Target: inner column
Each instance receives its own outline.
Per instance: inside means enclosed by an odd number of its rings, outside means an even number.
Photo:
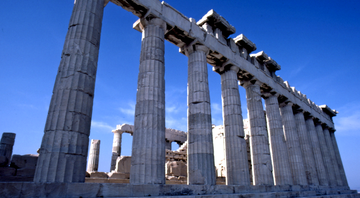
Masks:
[[[222,103],[223,109],[223,120],[225,132],[225,145],[226,153],[225,151],[226,167],[227,174],[226,177],[226,185],[250,185],[250,179],[247,153],[246,142],[244,138],[243,120],[241,108],[240,96],[239,94],[237,73],[238,69],[233,66],[221,74]]]
[[[95,83],[100,42],[100,38],[104,6],[104,0],[76,0],[74,6],[67,33],[63,49],[60,63],[54,86],[43,137],[38,159],[34,178],[34,182],[85,182],[86,166],[93,104]]]
[[[212,126],[211,116],[210,99],[208,81],[207,63],[206,56],[208,52],[208,48],[201,45],[192,45],[187,47],[188,65],[188,148],[187,152],[188,156],[187,166],[188,172],[187,182],[190,186],[192,184],[205,185],[215,185],[216,181],[213,149]]]
[[[319,184],[318,175],[317,177],[315,161],[313,153],[313,149],[306,126],[304,114],[302,110],[298,108],[294,116],[296,123],[297,131],[298,133],[300,146],[302,153],[304,165],[306,177],[309,185],[314,185],[318,186]]]
[[[327,174],[328,181],[330,186],[336,186],[337,184],[334,171],[334,168],[331,163],[332,163],[331,160],[327,145],[324,135],[323,129],[320,123],[316,122],[316,131],[318,138],[320,146],[323,159]]]
[[[341,180],[340,172],[335,155],[334,147],[330,136],[330,133],[327,127],[324,127],[323,132],[324,130],[324,135],[326,143],[327,143],[328,151],[332,164],[330,165],[332,165],[334,169],[334,173],[337,185],[340,186],[342,186],[342,178]]]
[[[242,82],[242,85],[246,88],[246,93],[248,112],[248,117],[250,125],[250,135],[249,139],[250,143],[251,161],[252,165],[253,185],[273,185],[274,183],[272,175],[272,166],[269,145],[267,137],[267,133],[265,117],[263,108],[261,95],[260,91],[260,87],[261,83],[258,81],[249,82],[251,81]]]
[[[293,178],[293,184],[298,185],[308,185],[305,173],[304,162],[303,164],[302,154],[299,141],[299,137],[298,137],[296,125],[292,107],[293,104],[291,102],[285,103],[285,102],[280,105],[280,107],[282,120],[284,127],[284,131],[287,145],[288,149],[289,157],[290,164]]]
[[[112,152],[111,163],[110,172],[114,170],[115,170],[116,164],[116,162],[117,158],[121,156],[121,146],[122,134],[123,132],[118,130],[114,130],[112,131],[114,134],[113,141]]]
[[[309,138],[311,142],[312,146],[312,151],[314,156],[315,162],[315,166],[318,178],[319,184],[322,186],[327,186],[329,185],[328,178],[326,170],[324,163],[320,145],[319,141],[315,127],[313,117],[310,115],[308,115],[306,119],[306,126],[309,134]]]
[[[265,93],[265,97],[266,113],[268,130],[269,134],[270,148],[272,160],[273,168],[273,173],[275,185],[289,185],[293,184],[292,176],[289,162],[288,151],[285,140],[281,118],[279,107],[278,98],[278,94]]]
[[[343,165],[340,154],[337,143],[334,131],[330,132],[331,141],[332,141],[334,147],[335,155],[338,167],[339,167],[340,174],[342,181],[343,186],[348,186],[348,184],[346,176]]]
[[[130,179],[130,184],[165,184],[165,81],[164,76],[165,72],[164,59],[164,32],[166,29],[166,24],[162,19],[149,17],[140,19],[140,27],[142,31],[142,41],[139,70],[135,112],[132,152]]]

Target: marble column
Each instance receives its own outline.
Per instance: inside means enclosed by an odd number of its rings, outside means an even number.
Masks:
[[[172,149],[172,145],[171,147],[172,144],[172,141],[166,140],[165,141],[165,149],[171,150]]]
[[[99,159],[100,147],[100,140],[91,139],[90,151],[88,161],[87,168],[87,172],[97,172],[98,170]]]
[[[42,141],[38,159],[34,178],[34,182],[84,182],[86,170],[86,161],[87,157],[91,122],[96,73],[100,42],[100,37],[104,7],[104,0],[76,0],[74,6],[67,33],[59,67],[54,87],[47,118],[44,135]]]
[[[110,172],[114,170],[115,170],[117,158],[121,156],[121,149],[122,133],[124,132],[116,130],[115,130],[111,131],[114,133],[113,141],[112,152],[111,163]]]
[[[335,133],[333,132],[331,132],[330,135],[334,148],[337,164],[340,172],[340,174],[342,181],[343,186],[348,186],[348,184],[345,172],[341,158],[339,150],[335,136]]]
[[[226,178],[226,184],[229,185],[244,185],[242,186],[250,185],[250,179],[248,163],[247,151],[244,131],[243,126],[243,121],[240,98],[239,92],[239,88],[237,76],[237,71],[236,67],[232,66],[231,68],[221,74],[222,105],[223,111],[223,120],[225,135],[225,148],[226,170],[227,171]]]
[[[142,31],[142,44],[141,49],[137,91],[135,113],[132,153],[130,179],[130,184],[165,184],[165,81],[164,76],[165,72],[164,57],[164,33],[166,29],[166,24],[162,19],[156,18],[143,18],[140,22],[140,27]]]
[[[274,95],[270,93],[266,93],[265,96],[266,115],[269,137],[271,157],[272,160],[274,181],[275,185],[289,185],[293,184],[291,170],[289,162],[288,150],[286,144],[282,123],[279,107],[278,98],[278,94]]]
[[[334,170],[334,168],[331,161],[330,156],[327,145],[324,135],[323,129],[320,123],[316,123],[316,127],[315,125],[317,135],[318,137],[322,155],[323,159],[327,174],[328,181],[330,186],[336,186],[337,184],[335,177]]]
[[[338,167],[337,160],[335,154],[334,148],[330,135],[329,129],[326,127],[323,128],[323,129],[325,140],[327,144],[328,152],[330,157],[331,163],[330,165],[333,167],[335,177],[337,186],[343,186],[342,181],[342,179],[340,175],[340,171]]]
[[[302,157],[304,164],[305,172],[308,184],[310,185],[314,185],[318,186],[319,184],[318,176],[317,175],[315,162],[312,145],[306,125],[305,120],[304,113],[301,111],[297,111],[294,116],[296,124],[297,132],[298,132],[299,140],[302,156]]]
[[[247,81],[242,83],[246,90],[247,105],[248,111],[248,117],[250,125],[250,133],[249,137],[251,158],[252,167],[252,171],[253,185],[273,185],[274,183],[272,173],[272,166],[268,140],[267,135],[266,122],[263,108],[261,95],[260,90],[260,83],[257,81],[253,82]]]
[[[188,151],[187,149],[188,157],[187,165],[188,172],[187,183],[190,185],[215,185],[216,178],[215,173],[214,157],[212,131],[211,113],[207,66],[206,54],[209,52],[207,47],[200,45],[192,45],[187,48],[186,54],[188,57],[188,134]]]
[[[16,134],[14,133],[9,133],[5,132],[4,134],[3,132],[0,142],[0,157],[4,158],[1,161],[0,167],[3,166],[5,167],[10,165],[12,155],[13,147],[15,140]]]
[[[328,178],[326,170],[323,159],[320,143],[318,138],[316,129],[315,127],[313,118],[309,116],[306,120],[306,127],[308,131],[310,141],[311,141],[312,146],[312,150],[314,157],[315,162],[315,166],[318,178],[319,184],[321,186],[327,186],[329,185]]]
[[[288,103],[283,103],[280,105],[280,109],[285,136],[286,142],[288,149],[289,159],[293,180],[293,184],[296,185],[308,185],[305,173],[304,163],[302,158],[302,154],[300,146],[299,139],[292,107],[293,104],[290,102]]]

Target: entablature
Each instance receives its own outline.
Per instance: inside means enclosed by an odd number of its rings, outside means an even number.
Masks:
[[[249,55],[254,58],[247,59],[239,55],[231,46],[231,42],[224,42],[208,32],[204,28],[199,26],[203,23],[209,21],[211,17],[216,18],[218,14],[213,11],[209,11],[197,24],[194,19],[185,17],[181,13],[164,2],[161,3],[156,0],[110,0],[114,3],[121,6],[139,17],[143,17],[149,14],[162,19],[167,23],[166,39],[180,48],[195,41],[209,48],[209,52],[207,56],[208,63],[215,67],[227,61],[233,62],[234,66],[239,67],[239,80],[245,76],[246,80],[254,79],[270,87],[275,92],[284,97],[289,101],[299,106],[305,112],[309,113],[330,128],[334,128],[334,124],[327,111],[321,108],[306,98],[306,95],[302,94],[295,89],[291,88],[288,83],[281,78],[263,68],[259,67],[254,61],[262,60],[267,62],[271,69],[278,70],[282,68],[273,60],[264,53],[256,53],[259,55]],[[222,34],[227,37],[236,30],[224,19],[220,15],[216,23],[218,28],[222,28]]]

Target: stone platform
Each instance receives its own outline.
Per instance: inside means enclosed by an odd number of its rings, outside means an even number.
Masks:
[[[71,198],[118,197],[193,197],[191,198],[200,197],[198,198],[226,197],[230,198],[237,197],[244,197],[248,198],[259,197],[334,197],[360,197],[356,190],[350,190],[347,188],[329,188],[306,186],[232,186],[218,185],[214,186],[196,185],[134,185],[126,184],[104,183],[44,183],[22,182],[13,182],[1,183],[0,181],[0,197],[18,198],[27,197],[64,197]]]

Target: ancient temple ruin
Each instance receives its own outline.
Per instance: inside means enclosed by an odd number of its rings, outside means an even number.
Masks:
[[[7,197],[140,197],[144,196],[161,197],[172,196],[205,197],[313,197],[327,195],[335,197],[358,197],[357,192],[349,189],[336,140],[334,124],[332,118],[338,113],[325,105],[318,106],[275,73],[282,68],[277,62],[262,51],[251,55],[257,46],[241,33],[233,39],[228,37],[235,33],[235,28],[216,12],[211,10],[198,21],[185,16],[167,3],[154,0],[76,0],[74,6],[49,109],[33,182],[14,182],[0,183],[0,192]],[[129,184],[85,183],[87,157],[102,20],[104,8],[110,2],[117,5],[139,17],[133,26],[135,30],[142,32],[142,39],[134,124],[132,131],[133,135],[133,143]],[[165,39],[179,47],[181,53],[188,57],[188,115],[187,148],[187,185],[165,185],[165,175],[166,149],[168,145],[165,133],[165,80],[164,45]],[[216,171],[214,157],[214,146],[211,117],[207,64],[213,65],[213,70],[221,76],[224,145],[226,185],[216,185]],[[248,132],[245,134],[239,92],[239,85],[246,89],[248,116]],[[116,167],[114,161],[120,154],[121,133],[115,132],[111,171]],[[96,169],[96,162],[91,167],[90,172]],[[262,99],[265,101],[265,114]],[[96,159],[96,147],[93,153]]]

